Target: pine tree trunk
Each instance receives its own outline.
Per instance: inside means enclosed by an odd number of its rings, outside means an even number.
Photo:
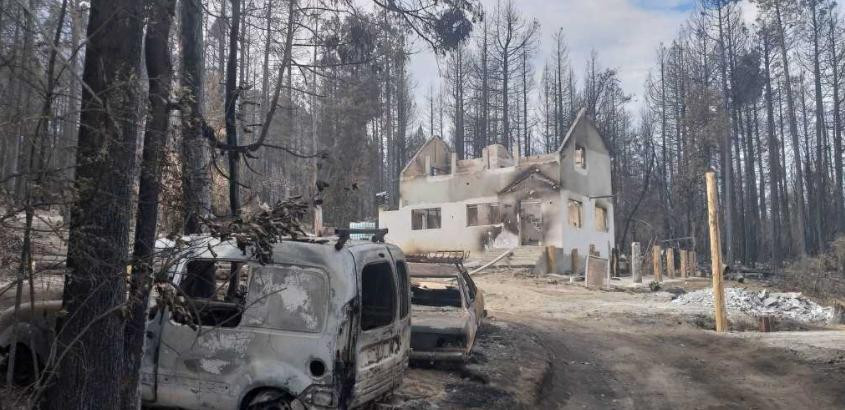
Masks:
[[[732,133],[725,133],[720,144],[720,160],[724,206],[725,222],[724,220],[725,233],[726,263],[731,264],[735,262],[734,253],[734,196],[732,154],[731,149],[733,137]],[[720,57],[719,66],[721,73],[722,96],[724,112],[733,118],[728,84],[727,61],[727,52],[725,41],[722,4],[718,9],[718,29],[719,33],[718,40]],[[736,122],[732,121],[732,131]]]
[[[827,236],[823,219],[827,214],[826,200],[822,197],[827,191],[826,179],[827,175],[825,152],[826,128],[824,116],[824,108],[821,73],[819,40],[821,27],[815,0],[810,3],[812,19],[813,69],[815,93],[815,116],[816,152],[816,190],[818,194],[815,208],[816,244],[815,250],[819,252],[824,250],[824,246]]]
[[[776,20],[779,44],[781,53],[782,67],[784,71],[784,77],[787,102],[787,109],[788,123],[791,137],[794,159],[796,175],[795,194],[796,199],[799,235],[798,240],[798,248],[800,253],[803,254],[807,252],[806,241],[806,219],[807,215],[803,185],[804,183],[804,174],[802,167],[795,103],[791,83],[788,50],[786,46],[785,30],[780,8],[780,0],[776,0],[775,4]]]
[[[82,110],[75,182],[77,196],[73,206],[69,233],[67,271],[64,288],[63,307],[68,314],[58,323],[56,381],[48,388],[47,407],[55,409],[117,408],[121,406],[121,386],[127,382],[124,351],[124,342],[125,276],[129,235],[130,215],[138,118],[139,70],[143,24],[143,3],[131,0],[92,0],[83,80],[87,86],[82,97]]]
[[[836,197],[835,202],[837,210],[837,225],[839,233],[845,232],[845,192],[843,192],[843,164],[842,127],[840,91],[841,84],[840,69],[838,62],[842,57],[838,54],[837,43],[837,25],[836,20],[830,18],[830,45],[832,77],[833,99],[833,135],[834,169],[834,175],[836,179],[834,184]]]
[[[184,230],[186,234],[201,233],[201,220],[211,213],[211,184],[209,170],[210,146],[205,136],[203,103],[205,99],[204,82],[204,68],[202,20],[202,6],[199,0],[183,0],[180,4],[182,59],[182,86],[186,91],[188,96],[182,107],[182,157],[183,199],[185,210]]]
[[[132,269],[129,298],[129,317],[125,330],[125,350],[128,381],[124,385],[122,409],[140,408],[139,376],[146,319],[145,315],[150,291],[149,279],[152,272],[158,214],[159,197],[161,189],[161,168],[168,131],[172,70],[168,40],[175,9],[176,0],[156,0],[151,4],[145,43],[145,58],[149,84],[149,114],[145,129],[139,185]]]

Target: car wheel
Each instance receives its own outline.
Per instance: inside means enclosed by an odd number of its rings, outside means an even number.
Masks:
[[[16,353],[15,368],[13,378],[13,382],[15,386],[27,386],[37,382],[35,369],[30,351],[26,348],[19,347]],[[10,352],[0,353],[0,379],[0,384],[5,384],[7,371],[10,364]]]
[[[304,410],[305,408],[299,401],[280,391],[276,390],[266,390],[258,393],[249,403],[246,407],[247,410]]]

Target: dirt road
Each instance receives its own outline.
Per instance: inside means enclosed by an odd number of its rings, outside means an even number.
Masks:
[[[485,291],[488,310],[496,321],[522,326],[549,355],[548,372],[530,401],[521,401],[515,407],[553,409],[707,409],[711,408],[744,409],[845,409],[845,329],[774,333],[738,332],[722,336],[698,326],[700,313],[668,303],[672,296],[666,292],[619,292],[591,291],[579,286],[541,279],[520,278],[507,271],[477,277],[478,286]],[[460,392],[453,392],[449,403],[431,401],[431,408],[488,408],[476,398],[460,402]],[[701,287],[702,283],[690,282],[679,286],[692,288]]]

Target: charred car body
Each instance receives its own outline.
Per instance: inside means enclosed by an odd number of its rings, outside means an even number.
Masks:
[[[158,287],[160,296],[151,298],[141,372],[141,391],[145,406],[194,409],[299,408],[351,408],[370,402],[389,393],[398,386],[408,362],[410,335],[409,290],[403,254],[397,247],[388,244],[357,241],[342,240],[287,241],[273,245],[272,260],[262,265],[229,242],[192,240],[190,248],[170,270],[170,285]],[[51,323],[20,323],[43,335],[31,340],[48,340]],[[7,343],[10,329],[0,329],[0,345]],[[35,309],[59,309],[60,303],[49,303]],[[46,354],[46,346],[31,346],[41,357]]]
[[[462,265],[463,257],[452,252],[428,256],[409,256],[408,259],[414,262],[408,264],[411,281],[412,328],[411,341],[411,359],[425,361],[466,361],[470,356],[482,319],[486,316],[483,295]]]

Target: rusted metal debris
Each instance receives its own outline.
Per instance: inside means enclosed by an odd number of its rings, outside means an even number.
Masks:
[[[406,255],[406,259],[408,262],[423,263],[462,264],[469,256],[469,251],[452,251],[440,250],[442,251],[437,251],[418,254],[412,254]]]

